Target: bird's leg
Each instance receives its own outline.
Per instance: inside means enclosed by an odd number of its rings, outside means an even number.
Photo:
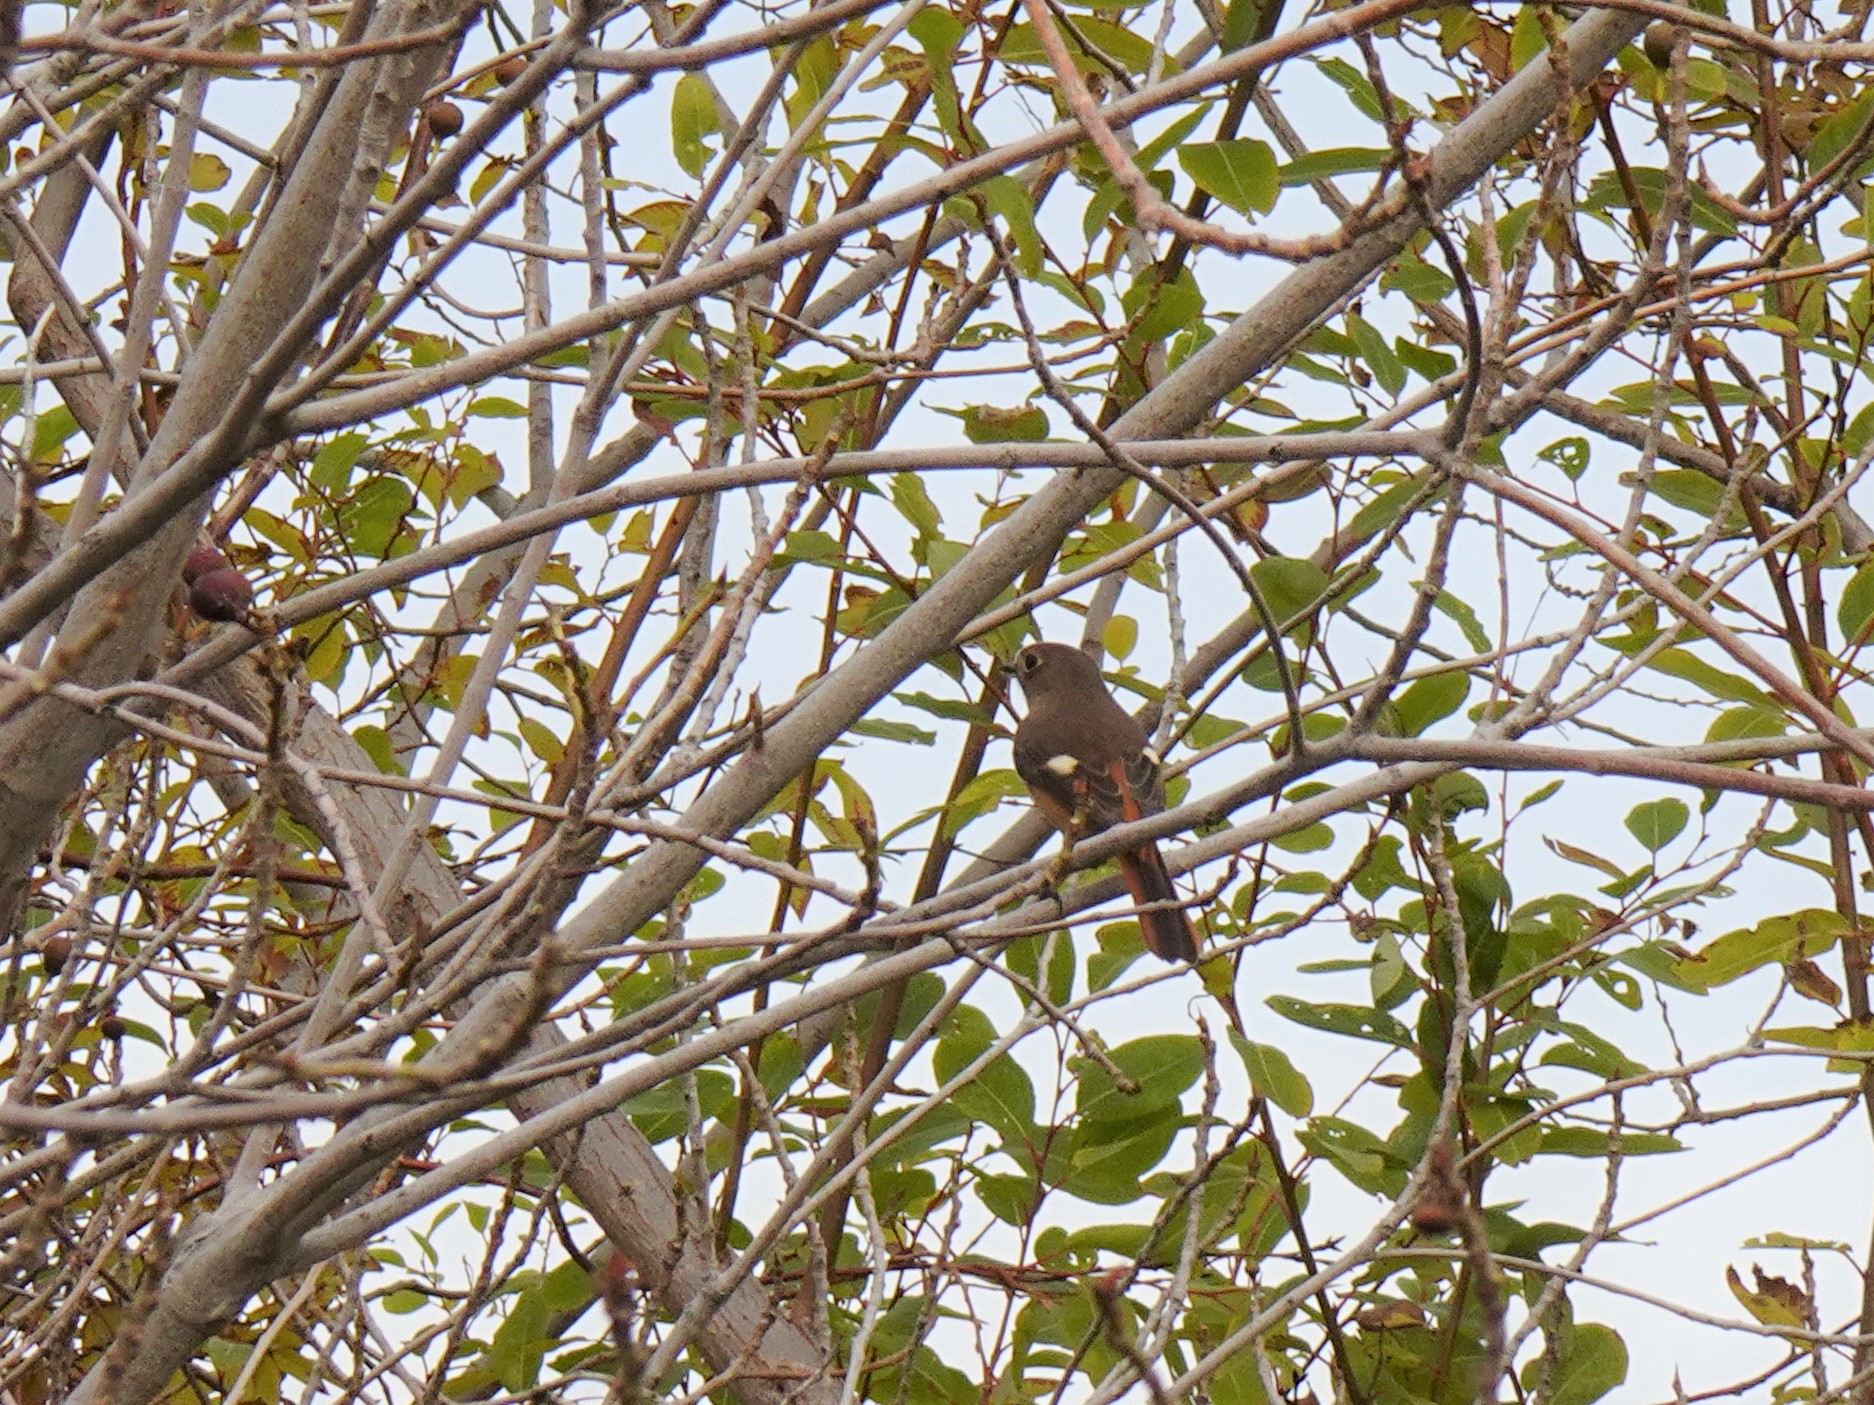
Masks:
[[[1084,790],[1079,790],[1069,824],[1062,832],[1062,844],[1060,852],[1044,874],[1047,892],[1058,894],[1062,881],[1071,869],[1074,849],[1078,838],[1086,833],[1086,823],[1089,816],[1089,798]]]
[[[1071,868],[1074,845],[1074,839],[1072,833],[1063,833],[1061,847],[1058,854],[1043,874],[1044,891],[1050,894],[1058,895],[1062,882]]]

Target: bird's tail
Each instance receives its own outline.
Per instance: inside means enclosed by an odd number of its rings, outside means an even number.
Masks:
[[[1193,962],[1197,955],[1196,938],[1186,914],[1181,907],[1157,905],[1177,903],[1178,896],[1157,847],[1149,844],[1139,850],[1120,856],[1119,864],[1129,892],[1140,908],[1141,931],[1147,948],[1160,959],[1170,962]]]

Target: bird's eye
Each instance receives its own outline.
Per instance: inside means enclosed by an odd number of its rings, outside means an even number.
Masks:
[[[1038,656],[1031,650],[1023,649],[1018,656],[1018,667],[1022,673],[1032,673],[1038,665]]]

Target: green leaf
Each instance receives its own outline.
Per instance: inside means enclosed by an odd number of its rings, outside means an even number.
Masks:
[[[42,464],[54,461],[64,445],[78,430],[76,419],[70,408],[62,403],[55,403],[40,413],[35,421],[32,455],[33,462]]]
[[[352,551],[361,556],[383,559],[415,502],[413,490],[405,481],[385,475],[374,477],[365,482],[340,513]]]
[[[1843,433],[1841,441],[1844,455],[1851,459],[1860,457],[1874,441],[1874,401],[1858,410]]]
[[[839,559],[842,555],[842,549],[838,540],[827,533],[818,529],[804,528],[788,533],[782,554],[786,560],[811,563]]]
[[[1307,559],[1270,556],[1256,562],[1250,567],[1250,574],[1279,624],[1285,625],[1303,615],[1331,586],[1331,577],[1325,569]]]
[[[1335,837],[1332,827],[1323,821],[1318,821],[1273,837],[1270,842],[1286,853],[1307,853],[1320,852],[1332,847]]]
[[[953,1094],[952,1101],[966,1115],[991,1127],[1004,1139],[1005,1150],[1028,1149],[1038,1140],[1034,1125],[1035,1093],[1028,1074],[1009,1054],[1003,1054],[982,1068]],[[956,1070],[939,1074],[947,1080]],[[958,1063],[959,1069],[966,1064],[966,1060]]]
[[[979,705],[967,700],[938,698],[922,692],[893,693],[895,701],[946,720],[978,725],[987,725],[991,720]]]
[[[1874,561],[1860,567],[1842,590],[1837,609],[1837,619],[1843,638],[1844,648],[1851,648],[1867,642],[1870,631],[1870,621],[1874,619]]]
[[[1038,1185],[1035,1177],[979,1173],[975,1183],[977,1192],[985,1207],[999,1219],[1011,1225],[1025,1227],[1033,1220],[1038,1198]]]
[[[1558,1361],[1550,1378],[1550,1392],[1546,1398],[1552,1405],[1591,1405],[1626,1380],[1629,1361],[1628,1352],[1621,1337],[1611,1328],[1598,1324],[1582,1324],[1568,1332]],[[1544,1361],[1533,1358],[1524,1368],[1523,1381],[1525,1388],[1533,1392],[1538,1386],[1544,1370]]]
[[[962,115],[955,84],[954,59],[964,37],[964,27],[952,12],[937,6],[927,6],[919,12],[906,28],[926,54],[925,72],[929,79],[940,126],[948,137],[961,148],[972,146],[973,132]]]
[[[1042,267],[1043,245],[1036,226],[1034,200],[1028,189],[1010,175],[1000,174],[987,179],[975,188],[991,212],[1000,218],[1013,238],[1016,269],[1026,277],[1034,278]]]
[[[366,724],[353,729],[353,738],[367,754],[380,771],[389,774],[404,774],[403,769],[397,762],[393,741],[388,731],[381,726]]]
[[[1819,171],[1847,150],[1852,143],[1860,138],[1874,108],[1874,90],[1864,90],[1817,123],[1812,140],[1805,155],[1810,170]]]
[[[1587,439],[1577,436],[1558,440],[1537,453],[1537,458],[1558,468],[1572,481],[1578,481],[1586,471],[1590,460],[1590,448]]]
[[[188,185],[191,191],[199,193],[219,190],[227,184],[231,174],[230,166],[219,157],[211,153],[196,153],[191,157],[189,170]]]
[[[1592,868],[1616,881],[1624,881],[1628,876],[1625,869],[1605,858],[1591,851],[1551,837],[1545,837],[1545,843],[1553,851],[1570,862]]]
[[[951,1104],[968,1116],[995,1129],[1012,1152],[1025,1151],[1037,1140],[1034,1125],[1035,1094],[1027,1072],[1006,1052],[990,1061],[952,1095]],[[993,1043],[994,1032],[980,1011],[961,1006],[952,1016],[953,1030],[940,1039],[932,1058],[936,1077],[947,1084],[983,1054]]]
[[[1682,801],[1670,797],[1637,805],[1627,814],[1624,822],[1628,832],[1650,852],[1656,854],[1680,834],[1689,821],[1690,811]]]
[[[1105,1069],[1091,1059],[1079,1058],[1071,1062],[1078,1078],[1076,1108],[1082,1120],[1129,1122],[1149,1116],[1167,1114],[1176,1109],[1183,1093],[1197,1082],[1204,1068],[1203,1046],[1195,1036],[1161,1035],[1137,1039],[1110,1051],[1110,1062],[1137,1085],[1137,1092],[1124,1092]]]
[[[1134,160],[1141,171],[1153,172],[1167,153],[1180,147],[1209,112],[1211,104],[1202,102],[1140,148]]]
[[[1623,1132],[1616,1134],[1590,1127],[1554,1127],[1543,1131],[1542,1150],[1544,1154],[1586,1158],[1602,1158],[1609,1154],[1610,1147],[1616,1143],[1623,1156],[1663,1154],[1685,1150],[1684,1144],[1674,1137],[1663,1133]]]
[[[1481,781],[1468,772],[1454,771],[1439,777],[1429,787],[1429,796],[1441,815],[1449,820],[1465,812],[1486,811],[1490,808],[1490,798]]]
[[[1382,276],[1381,286],[1389,291],[1398,291],[1414,302],[1429,308],[1439,306],[1454,290],[1455,286],[1449,274],[1414,255],[1401,256]],[[1429,381],[1454,373],[1459,363],[1451,353],[1417,343],[1409,345],[1395,341],[1395,352],[1406,365]]]
[[[720,131],[720,116],[709,81],[700,73],[686,73],[679,78],[673,89],[671,118],[673,153],[680,167],[692,178],[700,177],[708,161],[710,153],[705,138]]]
[[[1290,1116],[1303,1119],[1312,1113],[1313,1096],[1310,1084],[1284,1052],[1275,1046],[1249,1041],[1232,1030],[1230,1036],[1258,1095],[1266,1097]]]
[[[1306,1027],[1346,1036],[1390,1044],[1403,1049],[1414,1048],[1414,1038],[1402,1023],[1386,1013],[1363,1006],[1328,1003],[1311,1003],[1280,994],[1268,997],[1266,1004],[1279,1016]]]
[[[1273,207],[1280,189],[1275,158],[1267,144],[1248,137],[1229,140],[1187,144],[1178,150],[1178,163],[1199,188],[1241,213],[1268,213]]]
[[[1143,73],[1150,64],[1153,48],[1151,41],[1128,29],[1102,19],[1076,17],[1067,40],[1077,68],[1086,73],[1102,72],[1104,66],[1100,59],[1086,53],[1088,46],[1132,73]],[[1046,57],[1031,25],[1022,23],[1011,27],[1000,48],[999,55],[1004,63],[1046,66]],[[1171,64],[1167,69],[1175,71],[1177,65]]]
[[[1376,122],[1384,122],[1387,116],[1368,76],[1360,69],[1340,57],[1316,60],[1319,71],[1346,92],[1358,112]]]
[[[1818,955],[1830,948],[1848,928],[1847,920],[1831,910],[1813,908],[1766,919],[1755,927],[1728,932],[1709,943],[1695,955],[1677,962],[1675,970],[1692,988],[1707,991],[1730,982],[1765,965]]]
[[[790,129],[798,129],[833,82],[841,63],[840,52],[830,35],[822,34],[811,40],[793,57],[789,73],[795,89],[786,98],[784,104],[789,120]]]
[[[1028,792],[1014,770],[995,769],[982,772],[965,785],[944,812],[943,830],[948,836],[957,833],[969,822],[994,810],[1003,799],[1025,797]]]
[[[1711,742],[1780,736],[1786,733],[1789,720],[1781,713],[1768,709],[1746,706],[1727,709],[1718,715],[1707,730],[1704,741]]]
[[[464,443],[456,447],[453,469],[448,479],[448,498],[453,506],[460,508],[471,498],[501,483],[503,475],[500,463],[495,457],[470,444]]]
[[[1345,530],[1345,536],[1351,544],[1364,541],[1393,526],[1412,503],[1418,492],[1419,485],[1413,481],[1405,481],[1388,488],[1357,511]]]
[[[594,1288],[591,1274],[575,1262],[566,1262],[546,1274],[540,1285],[540,1291],[549,1308],[556,1313],[568,1312],[594,1301]]]
[[[1032,404],[1007,408],[981,405],[967,407],[961,414],[966,439],[975,444],[1011,442],[1040,442],[1048,439],[1049,423],[1046,411]]]
[[[516,723],[517,730],[537,758],[550,765],[558,763],[564,751],[564,745],[560,737],[536,717],[522,716]]]
[[[1205,298],[1189,268],[1182,269],[1176,277],[1167,283],[1158,265],[1154,264],[1127,286],[1121,298],[1122,307],[1133,324],[1130,329],[1132,337],[1142,342],[1164,341],[1198,323],[1204,312]]]
[[[1102,632],[1102,644],[1106,651],[1115,661],[1122,662],[1131,654],[1138,640],[1139,628],[1137,621],[1130,616],[1114,615],[1109,620]]]
[[[1151,1226],[1135,1222],[1131,1223],[1093,1225],[1075,1230],[1067,1236],[1068,1252],[1084,1254],[1117,1254],[1129,1259],[1137,1259],[1141,1257],[1152,1234]]]
[[[329,492],[342,490],[347,484],[350,472],[369,445],[369,438],[362,433],[348,432],[337,435],[321,448],[308,471],[308,478],[313,485]]]
[[[1227,54],[1251,42],[1261,30],[1266,12],[1277,0],[1229,0],[1224,12],[1224,20],[1219,37],[1220,52]]]
[[[545,1296],[534,1286],[523,1291],[514,1299],[506,1318],[495,1332],[487,1352],[488,1363],[496,1377],[508,1391],[518,1393],[526,1391],[536,1383],[547,1348],[559,1344],[559,1336],[551,1333],[550,1308]]]
[[[1651,493],[1671,505],[1693,513],[1706,520],[1715,518],[1724,507],[1725,487],[1705,474],[1693,470],[1669,469],[1654,472],[1648,486]],[[1741,521],[1741,516],[1734,502],[1728,522]]]
[[[1280,167],[1280,183],[1285,187],[1298,187],[1338,176],[1379,171],[1393,156],[1388,149],[1343,147],[1307,152]],[[1452,288],[1447,275],[1443,285],[1447,292]]]
[[[1141,1181],[1163,1161],[1185,1121],[1174,1106],[1151,1116],[1124,1122],[1084,1121],[1075,1127],[1064,1173],[1057,1183],[1074,1196],[1100,1204],[1127,1204],[1146,1193]]]
[[[1392,1147],[1368,1129],[1343,1119],[1322,1116],[1297,1131],[1297,1139],[1305,1148],[1331,1163],[1354,1185],[1373,1194],[1393,1194],[1405,1184],[1406,1168]]]
[[[1363,362],[1388,395],[1396,395],[1405,387],[1407,373],[1383,335],[1361,316],[1351,312],[1346,319],[1349,332]]]
[[[1418,737],[1436,723],[1460,711],[1469,694],[1471,680],[1467,674],[1453,671],[1431,675],[1417,680],[1405,689],[1393,700],[1392,708],[1401,736]]]
[[[1467,644],[1477,653],[1486,653],[1492,644],[1489,637],[1470,604],[1444,590],[1440,590],[1434,600],[1434,608],[1458,625],[1465,637]]]
[[[939,535],[943,519],[940,511],[929,496],[922,478],[916,474],[902,473],[893,476],[890,485],[890,496],[895,506],[920,538],[931,538]]]
[[[1693,684],[1711,695],[1725,700],[1767,707],[1772,705],[1770,697],[1759,687],[1736,675],[1725,672],[1683,648],[1669,647],[1654,655],[1649,664],[1652,669]]]
[[[1546,1050],[1538,1062],[1542,1066],[1555,1066],[1579,1069],[1605,1079],[1623,1078],[1636,1075],[1644,1071],[1643,1067],[1599,1039],[1591,1043],[1586,1042],[1562,1044]]]
[[[1535,6],[1519,7],[1512,30],[1510,63],[1514,70],[1520,70],[1547,48],[1547,35],[1542,23],[1543,16]]]
[[[1607,172],[1596,178],[1590,186],[1583,205],[1594,210],[1623,210],[1628,208],[1627,188],[1629,182],[1638,194],[1641,206],[1650,214],[1656,215],[1661,211],[1670,182],[1666,170],[1650,167],[1634,167],[1623,173]],[[1715,203],[1702,187],[1694,184],[1687,191],[1691,223],[1704,232],[1731,235],[1737,232],[1737,219]],[[1650,381],[1645,384],[1645,392],[1650,398],[1654,387]]]
[[[853,734],[889,741],[927,746],[935,745],[937,733],[904,722],[867,718],[854,723],[849,730]]]

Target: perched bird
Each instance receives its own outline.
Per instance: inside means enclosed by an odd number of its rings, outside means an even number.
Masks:
[[[1016,769],[1046,817],[1071,841],[1163,810],[1163,794],[1158,761],[1141,726],[1109,695],[1095,661],[1081,650],[1054,642],[1024,646],[1016,658],[1016,671],[1029,707],[1013,738]],[[1177,895],[1155,842],[1119,855],[1121,874],[1140,912],[1141,929],[1148,949],[1166,961],[1192,961],[1197,955],[1196,939],[1185,912],[1177,906],[1148,906],[1177,903]]]

